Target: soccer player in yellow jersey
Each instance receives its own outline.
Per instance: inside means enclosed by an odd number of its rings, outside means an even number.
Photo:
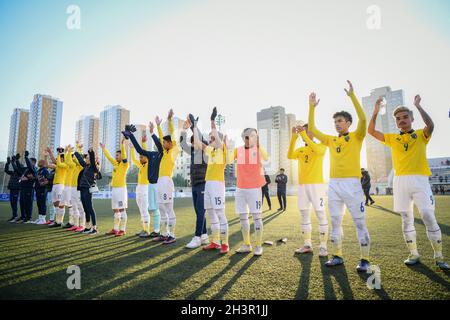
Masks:
[[[208,213],[211,226],[212,235],[212,239],[211,243],[203,248],[205,250],[213,250],[220,249],[220,254],[225,254],[229,252],[228,234],[228,222],[225,213],[225,185],[224,172],[227,161],[227,152],[226,136],[223,140],[223,135],[217,131],[214,115],[218,113],[215,106],[211,118],[211,132],[209,136],[209,141],[208,145],[202,142],[199,132],[196,126],[194,128],[194,147],[198,149],[203,149],[207,158],[207,169],[205,177],[204,207]]]
[[[49,227],[61,227],[64,217],[65,209],[63,200],[64,184],[67,170],[68,166],[64,161],[66,156],[63,148],[57,148],[57,153],[56,158],[54,157],[51,149],[47,147],[47,152],[50,156],[52,160],[53,164],[48,165],[50,168],[54,169],[55,173],[54,174],[52,190],[52,194],[51,198],[56,212],[55,217],[55,221],[49,224]]]
[[[164,135],[161,126],[162,119],[157,116],[155,120],[160,140],[163,147],[163,156],[161,160],[157,185],[159,211],[161,215],[161,228],[166,224],[166,235],[162,234],[153,240],[156,241],[161,241],[165,244],[170,244],[176,241],[175,233],[176,217],[173,206],[173,198],[174,186],[172,177],[176,159],[180,153],[180,149],[177,144],[175,139],[173,121],[173,110],[170,109],[168,116],[169,135]]]
[[[352,121],[350,113],[343,111],[335,113],[333,117],[335,126],[338,136],[327,135],[316,129],[314,112],[320,100],[316,100],[316,96],[313,92],[309,98],[309,131],[330,150],[330,178],[328,196],[328,207],[332,226],[331,230],[332,258],[326,262],[326,266],[331,267],[343,264],[342,247],[342,239],[343,235],[342,224],[346,206],[351,215],[356,228],[357,236],[360,245],[361,259],[357,267],[357,272],[366,272],[369,267],[370,236],[366,226],[364,200],[364,195],[360,181],[361,174],[360,155],[362,144],[366,134],[366,117],[360,104],[355,95],[352,83],[348,80],[349,88],[344,90],[351,99],[358,117],[358,124],[355,131],[349,132]]]
[[[148,199],[148,187],[149,183],[148,176],[148,162],[147,157],[143,155],[139,155],[139,161],[136,157],[133,145],[130,143],[130,151],[132,163],[138,168],[138,178],[136,190],[136,201],[141,217],[141,221],[143,229],[136,235],[143,238],[147,238],[150,234],[149,230],[150,226],[150,219]],[[147,138],[145,134],[142,137],[142,146],[143,150],[147,150]]]
[[[73,226],[67,230],[71,231],[80,232],[84,231],[85,225],[85,212],[81,200],[81,195],[78,189],[78,185],[80,174],[83,171],[84,167],[80,164],[75,155],[74,154],[72,158],[75,165],[73,172],[70,186],[71,192],[71,201],[73,213]],[[76,145],[76,151],[81,154],[83,146],[77,140]],[[84,155],[85,160],[88,155]]]
[[[66,153],[65,162],[67,165],[66,175],[64,184],[63,201],[69,213],[69,222],[64,225],[63,224],[63,228],[69,229],[74,226],[74,208],[72,202],[72,181],[73,175],[76,165],[73,159],[74,155],[73,154],[73,149],[70,145],[66,147]]]
[[[394,210],[402,216],[403,234],[410,253],[409,257],[403,262],[408,266],[414,265],[420,262],[420,256],[418,252],[416,240],[416,232],[414,224],[413,203],[417,206],[426,227],[427,235],[433,248],[436,265],[442,270],[449,270],[449,265],[444,262],[442,251],[442,238],[441,231],[435,216],[435,202],[428,179],[431,174],[426,157],[426,147],[431,138],[434,128],[434,124],[432,120],[422,107],[420,95],[415,95],[414,104],[419,112],[425,124],[425,129],[413,130],[412,125],[414,119],[412,111],[406,107],[400,106],[395,109],[393,115],[400,133],[384,133],[376,130],[376,119],[381,106],[382,96],[377,100],[368,130],[369,134],[392,149],[392,159],[394,170],[394,182],[393,186],[394,198]]]
[[[319,236],[320,240],[319,255],[323,257],[327,256],[328,222],[325,209],[325,200],[326,188],[323,177],[323,159],[327,149],[325,145],[314,142],[312,133],[308,131],[308,124],[292,128],[292,136],[288,152],[288,159],[298,161],[298,177],[299,181],[298,194],[298,207],[301,214],[301,230],[304,243],[303,247],[296,250],[296,253],[304,254],[313,252],[311,236],[312,231],[311,216],[311,206],[314,207],[319,224]],[[297,140],[299,134],[306,145],[295,150]]]
[[[126,176],[129,165],[127,158],[127,151],[125,145],[125,139],[122,139],[120,150],[116,151],[115,158],[113,158],[103,143],[99,144],[105,156],[113,166],[112,179],[111,183],[112,191],[112,208],[114,215],[114,224],[113,229],[106,233],[108,235],[122,236],[126,234],[127,212],[126,210],[128,206],[128,198],[126,182]]]

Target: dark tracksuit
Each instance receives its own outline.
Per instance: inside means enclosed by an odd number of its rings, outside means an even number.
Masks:
[[[43,167],[38,169],[36,175],[36,181],[35,185],[36,199],[38,210],[38,214],[44,216],[46,216],[47,208],[47,199],[49,187],[48,184],[49,172],[47,168]]]
[[[281,210],[286,210],[286,187],[288,179],[286,175],[284,174],[280,174],[276,176],[276,180],[275,181],[277,184],[277,195]]]
[[[156,146],[158,151],[151,151],[143,150],[137,141],[134,135],[131,132],[130,139],[135,149],[139,154],[148,158],[148,179],[150,184],[155,184],[158,182],[159,172],[159,168],[161,160],[163,156],[163,148],[161,143],[158,137],[154,134],[152,134],[152,138]]]
[[[18,214],[18,206],[20,190],[20,182],[19,184],[20,175],[16,173],[15,169],[11,170],[10,165],[12,165],[12,163],[11,162],[7,162],[5,166],[5,173],[9,175],[10,177],[7,187],[10,193],[10,203],[12,211],[12,216],[13,218],[17,218]]]
[[[21,175],[20,182],[21,187],[20,194],[20,203],[21,217],[23,221],[29,221],[32,216],[33,205],[34,191],[34,182],[35,184],[34,174],[36,173],[26,167],[22,166],[20,162],[16,160],[13,164],[14,169],[17,173]]]
[[[195,150],[195,148],[187,143],[187,134],[183,131],[180,138],[180,143],[183,150],[185,152],[191,156],[190,172],[192,192],[192,198],[196,216],[196,223],[195,236],[199,237],[204,234],[207,234],[204,203],[205,179],[207,167],[206,157],[204,154],[203,150]],[[200,133],[198,135],[202,137],[203,143],[207,144]]]
[[[101,174],[96,165],[95,152],[91,150],[88,152],[90,161],[90,166],[85,162],[83,156],[79,153],[75,151],[75,155],[78,161],[83,168],[78,177],[77,190],[80,191],[81,201],[85,212],[86,220],[88,223],[92,221],[92,226],[96,226],[96,214],[95,210],[93,206],[92,197],[92,193],[90,192],[90,188],[95,186],[97,180],[101,179]]]
[[[266,184],[262,187],[262,205],[264,201],[264,198],[266,198],[269,208],[270,210],[271,208],[271,201],[269,191],[269,184],[271,183],[271,179],[270,179],[269,175],[265,175]]]
[[[371,183],[371,179],[369,173],[366,171],[365,170],[362,174],[361,181],[362,187],[366,198],[365,203],[367,205],[369,201],[374,202],[370,195]]]

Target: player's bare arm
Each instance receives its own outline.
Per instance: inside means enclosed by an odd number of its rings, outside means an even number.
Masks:
[[[376,125],[376,120],[380,110],[382,101],[384,99],[381,97],[379,97],[376,102],[375,104],[374,111],[368,126],[368,133],[378,140],[382,142],[384,142],[385,141],[383,133],[375,129]]]
[[[434,130],[434,123],[431,118],[426,111],[422,108],[421,103],[421,99],[420,95],[416,95],[414,99],[414,104],[418,110],[425,124],[424,133],[426,137],[430,137],[432,134]]]

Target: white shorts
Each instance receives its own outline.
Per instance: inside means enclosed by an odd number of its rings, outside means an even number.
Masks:
[[[351,214],[353,219],[357,219],[365,217],[364,195],[361,184],[360,179],[356,178],[332,178],[329,183],[328,194],[328,204],[330,217],[344,214],[345,210],[335,210],[341,205],[345,205]]]
[[[72,187],[68,186],[65,186],[64,189],[63,194],[63,198],[62,202],[63,202],[65,206],[70,207],[72,206]]]
[[[420,211],[425,210],[435,210],[435,202],[428,178],[427,176],[419,175],[408,175],[404,176],[394,176],[393,184],[394,202],[394,211],[399,212],[413,211],[413,205],[415,204]]]
[[[221,209],[225,208],[225,183],[222,181],[206,181],[205,185],[204,198],[204,207],[206,210],[211,209]]]
[[[172,178],[167,176],[163,176],[158,178],[157,186],[158,198],[158,203],[172,203],[173,201],[174,184]]]
[[[78,202],[81,198],[80,191],[78,191],[76,187],[70,187],[71,194],[71,198],[72,204],[78,203]]]
[[[310,210],[312,204],[315,211],[325,210],[325,204],[326,184],[303,184],[299,185],[298,192],[298,206],[299,210]]]
[[[62,202],[63,200],[63,196],[64,188],[65,188],[64,184],[57,184],[52,186],[52,191],[51,198],[53,203],[58,202]],[[64,204],[63,202],[62,204]]]
[[[142,215],[146,213],[148,213],[148,194],[149,190],[148,189],[148,185],[137,185],[136,190],[136,202],[141,214]]]
[[[235,196],[235,206],[237,214],[248,213],[262,213],[262,192],[261,188],[257,188],[245,189],[237,188]]]
[[[122,209],[126,209],[128,206],[128,197],[127,188],[125,187],[113,187],[112,190],[112,208],[113,210]]]

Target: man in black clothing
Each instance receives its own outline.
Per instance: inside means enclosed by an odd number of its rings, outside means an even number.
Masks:
[[[198,149],[194,148],[193,134],[188,144],[187,140],[187,134],[186,130],[190,129],[193,133],[194,129],[200,130],[195,126],[198,120],[198,116],[195,120],[194,115],[190,114],[184,124],[180,137],[180,144],[184,152],[185,152],[191,156],[190,172],[190,176],[192,191],[192,197],[194,208],[196,215],[196,225],[194,238],[186,246],[187,248],[192,249],[198,248],[203,244],[209,244],[205,215],[206,211],[204,207],[205,178],[207,167],[207,157],[204,153],[203,149]],[[208,142],[199,131],[198,134],[204,144],[208,144]]]
[[[18,205],[20,190],[20,184],[19,182],[20,176],[13,168],[9,167],[12,166],[12,161],[11,157],[7,157],[7,162],[5,166],[5,173],[10,176],[9,182],[7,187],[10,193],[9,197],[10,199],[10,203],[12,211],[12,217],[7,221],[12,222],[16,222],[18,219]],[[14,155],[12,158],[15,159]]]
[[[31,169],[23,166],[18,159],[20,159],[20,155],[18,154],[12,163],[14,169],[16,173],[20,175],[20,179],[19,179],[21,187],[20,194],[20,200],[21,218],[17,222],[27,223],[31,223],[32,212],[33,208],[34,187],[35,181],[35,170],[36,158],[29,159],[31,165]],[[25,157],[26,162],[29,154],[28,151],[25,151]]]
[[[262,205],[264,201],[264,198],[266,198],[269,207],[269,211],[271,211],[271,203],[269,191],[269,185],[271,182],[270,176],[266,174],[264,175],[266,182],[267,183],[263,186],[262,187]]]
[[[370,205],[372,205],[376,202],[371,198],[370,194],[371,184],[371,179],[368,171],[363,168],[361,170],[362,175],[361,180],[362,187],[366,198],[365,205],[368,206],[370,200]]]
[[[28,157],[25,157],[27,168],[31,171],[35,172],[34,176],[35,184],[34,188],[35,188],[37,206],[38,208],[38,219],[32,223],[42,225],[46,224],[47,198],[48,194],[49,176],[49,172],[46,166],[46,160],[39,160],[37,171],[32,161],[36,159],[28,159]]]
[[[286,209],[286,187],[288,180],[287,176],[284,173],[285,171],[282,167],[279,174],[276,177],[275,181],[277,184],[277,195],[280,206],[281,207],[277,210],[280,211],[285,211]]]

